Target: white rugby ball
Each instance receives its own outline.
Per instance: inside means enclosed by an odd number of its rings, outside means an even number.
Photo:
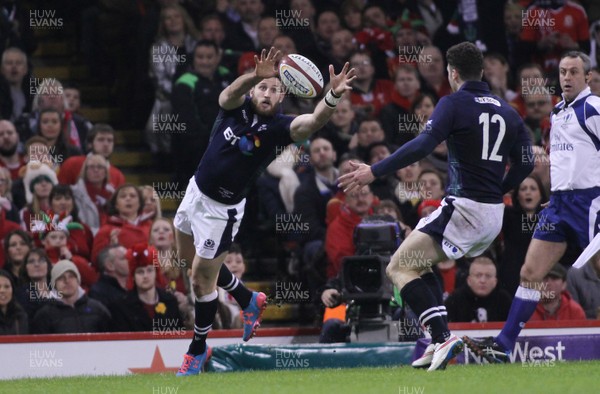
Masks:
[[[322,74],[314,63],[305,57],[297,54],[290,54],[283,57],[279,64],[279,72],[280,78],[287,91],[301,98],[314,98],[320,95],[323,89],[324,80]]]

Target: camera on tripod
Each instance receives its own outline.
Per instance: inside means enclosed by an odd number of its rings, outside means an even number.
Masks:
[[[366,333],[372,332],[380,339],[382,330],[387,331],[387,337],[390,338],[390,326],[391,320],[389,303],[393,295],[393,285],[386,275],[386,268],[393,254],[404,240],[404,232],[397,221],[388,216],[372,216],[365,218],[354,230],[354,242],[357,255],[343,258],[341,268],[342,298],[347,305],[347,323],[355,334],[357,340],[361,331]]]

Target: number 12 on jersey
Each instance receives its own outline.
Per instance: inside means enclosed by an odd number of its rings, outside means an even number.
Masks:
[[[482,156],[482,160],[496,161],[501,162],[503,158],[502,156],[497,154],[505,134],[506,126],[505,121],[501,115],[495,113],[491,118],[491,123],[498,123],[499,127],[498,137],[489,156],[488,157],[490,133],[490,114],[483,112],[479,118],[479,124],[483,124],[483,135]]]

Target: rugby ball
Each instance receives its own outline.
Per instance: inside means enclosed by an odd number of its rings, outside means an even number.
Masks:
[[[320,95],[323,89],[324,80],[322,74],[314,63],[305,57],[297,54],[290,54],[283,57],[279,64],[279,76],[287,91],[301,98],[314,98]]]

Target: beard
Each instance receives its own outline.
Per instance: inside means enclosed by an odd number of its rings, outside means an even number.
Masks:
[[[8,148],[0,147],[0,156],[7,157],[14,155],[17,149],[17,144],[16,144],[10,148]]]
[[[270,102],[271,106],[270,109],[266,110],[262,109],[259,104],[258,99],[257,101],[256,97],[252,97],[251,104],[253,111],[259,115],[267,117],[271,117],[275,115],[278,110],[279,106],[279,103],[276,103]]]

